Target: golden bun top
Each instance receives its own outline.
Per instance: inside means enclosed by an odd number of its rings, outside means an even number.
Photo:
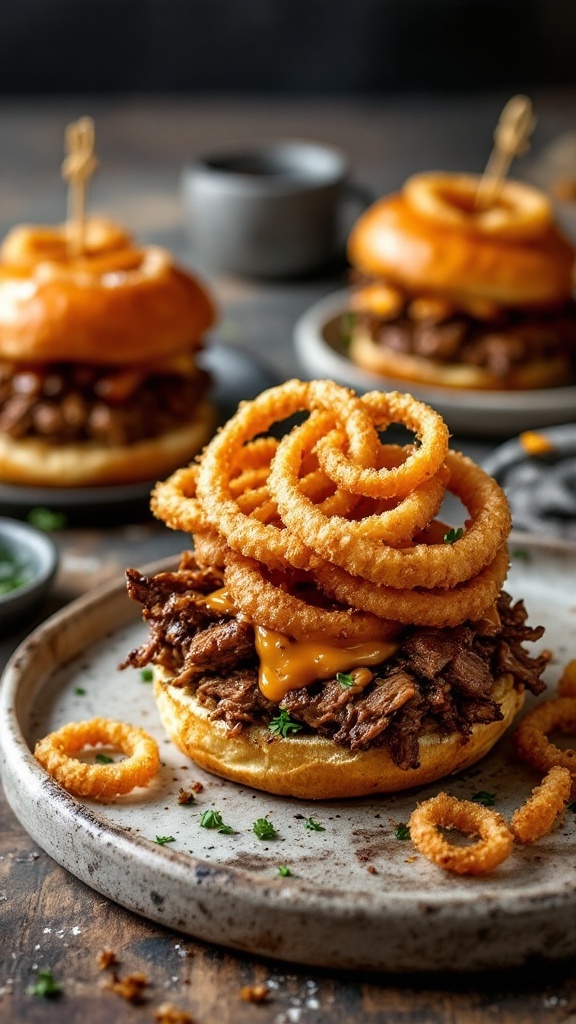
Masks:
[[[412,293],[423,294],[440,294],[465,304],[479,300],[507,307],[532,307],[557,305],[571,296],[575,251],[555,225],[549,200],[537,189],[519,182],[505,181],[495,203],[489,208],[476,208],[476,197],[481,177],[430,172],[409,178],[401,192],[381,199],[368,209],[355,224],[349,239],[348,252],[351,263],[362,272],[372,276],[382,276]]]
[[[156,246],[137,247],[122,227],[101,217],[87,220],[82,255],[69,255],[65,225],[53,226],[20,225],[9,232],[0,249],[0,359],[40,362],[72,361],[105,364],[131,364],[198,348],[202,334],[216,319],[213,303],[200,283],[190,274],[175,266],[168,251]]]

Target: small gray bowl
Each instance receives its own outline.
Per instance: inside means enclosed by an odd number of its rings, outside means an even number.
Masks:
[[[56,547],[51,538],[25,523],[7,518],[0,517],[0,551],[5,549],[23,568],[25,582],[16,588],[0,595],[0,636],[5,635],[23,625],[48,591],[58,565],[58,555]]]

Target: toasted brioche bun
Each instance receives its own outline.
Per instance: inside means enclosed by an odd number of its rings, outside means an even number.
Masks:
[[[483,390],[535,389],[561,385],[571,378],[572,372],[568,355],[560,353],[546,359],[536,359],[517,365],[512,373],[504,380],[485,368],[463,363],[443,363],[430,357],[398,352],[376,342],[365,327],[358,325],[353,329],[349,351],[350,358],[365,370],[388,377],[435,386]]]
[[[453,224],[448,216],[440,222],[411,205],[408,196],[402,193],[385,197],[366,210],[354,226],[348,242],[348,254],[351,264],[362,272],[374,277],[382,276],[413,294],[440,294],[464,303],[486,300],[504,307],[526,308],[553,305],[567,300],[571,296],[574,249],[553,224],[543,225],[535,238],[503,237],[497,234],[465,229],[457,218]]]
[[[468,767],[486,754],[509,726],[523,702],[523,692],[515,689],[511,674],[502,675],[495,683],[490,696],[500,704],[504,716],[502,721],[474,726],[470,739],[464,743],[459,735],[442,736],[430,731],[420,737],[420,768],[404,770],[395,765],[385,747],[373,748],[367,751],[351,751],[316,735],[272,739],[269,730],[263,726],[250,726],[234,737],[229,736],[223,722],[211,720],[209,711],[189,690],[170,685],[168,673],[160,667],[154,666],[154,692],[164,728],[179,749],[207,771],[235,782],[276,794],[307,799],[325,799],[355,797],[401,790],[425,784]]]
[[[110,447],[88,441],[65,444],[54,444],[40,438],[15,439],[0,433],[0,478],[3,483],[47,487],[80,487],[154,480],[161,478],[192,459],[209,439],[216,425],[216,411],[209,401],[203,400],[197,407],[193,418],[190,422],[163,434],[128,445]]]
[[[51,363],[62,361],[97,364],[133,364],[196,348],[202,334],[213,322],[215,315],[213,304],[203,288],[193,276],[174,266],[168,252],[157,247],[136,248],[124,233],[114,225],[100,220],[88,223],[86,247],[81,257],[68,258],[64,228],[18,227],[8,235],[0,251],[0,358],[25,362]]]

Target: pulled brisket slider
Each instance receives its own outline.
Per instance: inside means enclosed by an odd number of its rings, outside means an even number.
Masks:
[[[535,188],[515,181],[505,181],[494,204],[487,208],[477,207],[479,176],[429,172],[409,178],[400,192],[379,200],[362,215],[351,232],[348,248],[349,258],[360,280],[351,302],[356,315],[351,337],[350,357],[363,368],[382,375],[425,384],[478,389],[532,389],[566,384],[576,376],[576,304],[572,298],[574,249],[555,224],[549,200]]]
[[[141,606],[150,631],[148,640],[128,655],[125,665],[154,667],[155,694],[163,724],[178,747],[210,772],[268,792],[315,799],[347,797],[414,787],[467,767],[486,753],[511,723],[527,690],[540,694],[547,655],[531,656],[522,644],[538,639],[544,630],[526,625],[526,609],[500,589],[508,568],[506,540],[510,526],[506,501],[498,485],[463,455],[447,452],[448,432],[439,416],[410,396],[375,392],[359,400],[329,382],[288,382],[243,405],[204,450],[200,461],[156,486],[152,510],[171,527],[194,533],[196,552],[184,554],[178,570],[149,577],[128,569],[128,592]],[[358,423],[367,408],[376,425],[401,418],[401,409],[415,410],[411,424],[422,423],[420,446],[381,446],[374,457],[385,470],[359,468],[358,488],[365,480],[395,484],[407,470],[433,474],[401,501],[360,498],[338,491],[317,464],[315,447],[305,448],[294,490],[286,471],[307,432],[338,445],[344,438],[330,426],[340,422],[332,410],[343,398]],[[455,531],[433,518],[446,485],[470,507],[466,527]],[[261,432],[299,407],[315,410],[279,442]],[[402,538],[379,539],[382,532],[403,511]],[[316,529],[317,516],[325,516],[325,526]],[[420,525],[411,524],[416,506]]]
[[[62,487],[122,483],[158,478],[189,459],[202,447],[214,427],[214,411],[207,397],[209,378],[194,362],[203,334],[214,320],[213,304],[202,287],[190,274],[175,266],[169,252],[158,247],[139,247],[122,228],[108,220],[93,218],[87,220],[82,255],[69,255],[66,226],[19,226],[10,232],[0,249],[0,479],[5,483]]]

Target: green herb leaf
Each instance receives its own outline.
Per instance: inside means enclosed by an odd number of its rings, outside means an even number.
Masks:
[[[517,548],[510,551],[511,557],[524,561],[526,563],[532,562],[532,554],[529,550],[522,548]]]
[[[84,688],[80,687],[76,687],[74,690],[75,695],[82,696],[86,694],[86,690]]]
[[[452,544],[461,539],[464,533],[464,529],[460,527],[456,529],[452,528],[445,534],[443,539],[445,544],[446,543]]]
[[[491,807],[495,806],[496,796],[494,793],[483,791],[479,791],[470,798],[474,802],[480,804],[486,807]]]
[[[168,843],[171,843],[176,841],[174,837],[170,836],[156,836],[155,841],[158,845],[164,845]]]
[[[410,837],[410,832],[409,828],[407,824],[402,822],[403,823],[399,823],[395,831],[395,838],[402,841],[408,840]]]
[[[217,829],[219,833],[226,834],[234,834],[235,830],[230,826],[224,823],[221,815],[219,811],[211,810],[207,810],[201,815],[200,822],[201,827],[208,829]]]
[[[30,567],[16,557],[13,552],[4,547],[0,547],[0,596],[9,593],[28,583],[32,577]]]
[[[274,839],[277,835],[277,831],[269,820],[265,818],[259,818],[254,822],[252,830],[259,839],[262,840]]]
[[[109,764],[114,763],[114,759],[104,754],[99,753],[95,755],[95,763],[100,764]]]
[[[277,735],[285,738],[292,734],[302,730],[302,725],[292,720],[289,714],[284,708],[279,708],[279,714],[270,721],[268,725],[269,730],[273,735]]]
[[[67,518],[65,514],[60,512],[56,512],[46,507],[34,507],[28,513],[27,520],[30,524],[45,532],[51,532],[65,528],[67,524]]]
[[[278,866],[278,876],[285,877],[291,877],[292,873],[290,869],[287,865],[282,865]]]
[[[62,992],[62,987],[54,978],[50,969],[39,970],[35,984],[28,989],[29,993],[33,995],[45,998],[54,998],[59,996]]]
[[[146,667],[140,670],[140,677],[141,681],[145,683],[149,683],[153,681],[153,675],[154,677],[153,669],[149,667]]]
[[[345,689],[350,688],[354,686],[354,680],[351,674],[338,672],[336,675],[336,679],[339,684]]]
[[[314,818],[310,817],[311,818],[306,819],[304,824],[306,829],[312,831],[323,832],[327,830],[318,822]]]

